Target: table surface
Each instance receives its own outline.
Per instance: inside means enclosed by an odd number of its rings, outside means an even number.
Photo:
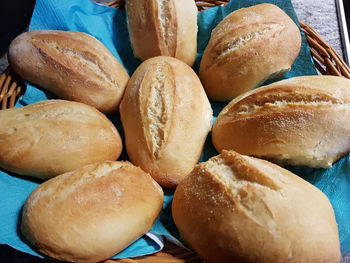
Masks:
[[[325,40],[329,44],[342,56],[343,53],[342,50],[339,25],[338,20],[335,0],[291,0],[299,19],[313,27]]]

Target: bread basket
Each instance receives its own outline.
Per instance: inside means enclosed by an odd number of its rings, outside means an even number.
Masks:
[[[350,79],[350,69],[343,60],[332,47],[325,42],[319,34],[309,26],[301,22],[300,23],[301,27],[305,34],[309,44],[314,63],[320,74],[342,76]],[[110,260],[104,261],[110,263],[117,262],[130,263],[134,262],[155,263],[159,262],[168,263],[173,263],[188,262],[192,263],[201,262],[201,260],[192,252],[169,243],[168,242],[162,251],[152,255],[130,259]],[[0,76],[0,109],[5,109],[13,107],[18,99],[25,92],[25,83],[8,67]],[[219,5],[226,4],[230,0],[207,0],[205,1],[196,1],[197,5],[199,11]],[[124,0],[117,0],[112,2],[108,3],[109,6],[117,8],[122,8],[124,5]]]

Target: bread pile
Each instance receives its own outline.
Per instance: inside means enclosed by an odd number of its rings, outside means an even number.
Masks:
[[[16,174],[44,179],[49,179],[32,192],[24,205],[21,230],[26,239],[43,253],[59,260],[86,262],[97,262],[108,258],[119,252],[150,229],[162,209],[163,193],[161,186],[176,188],[172,209],[174,220],[184,240],[207,262],[293,262],[340,262],[339,237],[333,209],[326,196],[312,185],[288,171],[270,162],[315,167],[329,167],[350,150],[350,81],[339,77],[305,76],[276,82],[265,87],[255,88],[267,79],[281,76],[290,69],[300,50],[301,39],[298,27],[280,8],[271,4],[263,4],[241,9],[230,14],[214,28],[201,62],[198,77],[192,68],[196,57],[197,15],[194,0],[176,0],[162,1],[128,0],[126,6],[130,38],[135,56],[144,61],[130,77],[124,68],[98,40],[84,33],[46,30],[24,33],[13,41],[9,50],[10,65],[21,77],[53,93],[63,100],[42,101],[25,107],[0,111],[0,167]],[[197,165],[212,125],[212,111],[208,96],[211,100],[229,102],[219,115],[213,126],[212,141],[219,155]],[[120,114],[125,136],[124,144],[116,128],[102,113]],[[116,161],[121,154],[123,143],[131,162]]]

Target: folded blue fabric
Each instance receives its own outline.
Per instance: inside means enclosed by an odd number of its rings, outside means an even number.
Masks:
[[[101,41],[123,65],[131,75],[140,63],[133,55],[128,35],[125,11],[96,4],[87,0],[68,0],[64,1],[48,0],[37,0],[29,30],[42,29],[69,30],[81,31],[92,35]],[[0,237],[0,243],[7,244],[21,251],[38,256],[43,256],[26,242],[19,229],[21,210],[27,196],[41,182],[30,178],[16,176],[0,171]],[[312,169],[304,167],[287,167],[291,170],[317,186],[329,197],[335,210],[340,234],[340,238],[343,251],[350,248],[350,226],[349,222],[350,214],[349,204],[350,200],[350,172],[349,155],[339,161],[330,169]],[[232,0],[227,6],[210,9],[200,13],[198,17],[198,51],[196,63],[193,69],[197,70],[201,56],[210,36],[212,29],[227,15],[237,9],[264,2],[269,2],[279,6],[297,23],[297,19],[292,6],[290,0],[272,0],[268,1],[252,0]],[[162,248],[162,237],[172,238],[179,236],[171,217],[171,203],[173,191],[165,190],[165,200],[162,213],[150,231],[151,235],[142,237],[126,249],[114,257],[118,258],[138,256],[155,252]],[[301,75],[315,75],[316,73],[305,38],[304,36],[301,51],[291,70],[282,78],[288,78]],[[56,98],[51,94],[28,84],[26,93],[17,104],[18,108],[41,100]],[[217,153],[208,138],[201,161],[205,161]],[[212,103],[215,118],[226,103]],[[121,133],[122,131],[118,115],[108,116]],[[120,159],[127,159],[125,152]]]

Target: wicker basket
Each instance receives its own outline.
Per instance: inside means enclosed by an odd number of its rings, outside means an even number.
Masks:
[[[343,76],[350,79],[350,69],[343,60],[331,46],[326,43],[323,39],[313,28],[302,22],[300,22],[301,27],[305,34],[310,47],[311,53],[316,67],[321,74],[326,75],[330,75]],[[165,247],[162,251],[149,256],[139,257],[131,259],[109,260],[105,261],[105,263],[113,263],[117,262],[124,263],[198,263],[202,262],[196,254],[185,249],[169,243],[166,243]],[[0,109],[4,109],[13,107],[18,98],[25,92],[25,83],[8,67],[0,76]],[[203,1],[195,0],[199,11],[212,7],[228,3],[231,0],[207,0]],[[116,0],[107,4],[112,7],[119,8],[124,8],[124,0]]]

